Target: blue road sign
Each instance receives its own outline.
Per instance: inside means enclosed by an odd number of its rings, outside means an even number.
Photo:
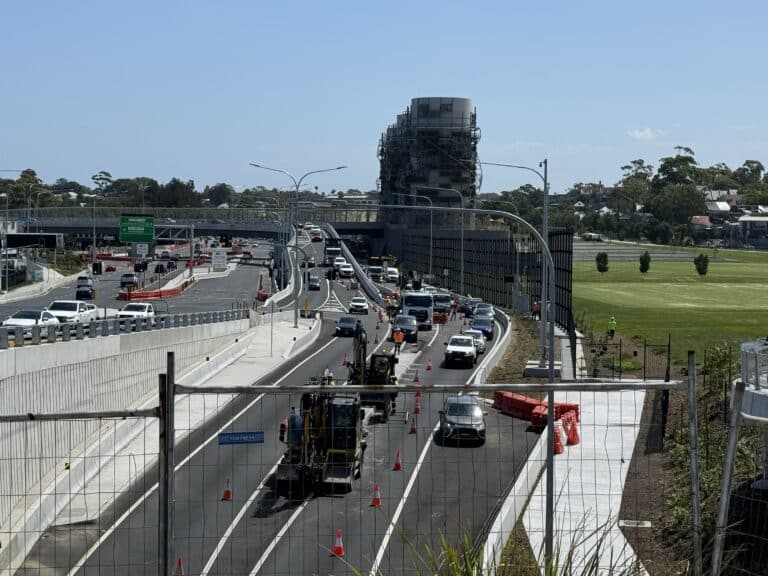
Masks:
[[[237,444],[264,443],[264,431],[254,431],[252,432],[220,433],[218,436],[218,445]]]

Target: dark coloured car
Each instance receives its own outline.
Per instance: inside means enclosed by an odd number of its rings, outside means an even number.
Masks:
[[[79,286],[76,290],[76,294],[75,296],[76,300],[93,300],[94,294],[93,288],[90,286]]]
[[[77,288],[84,287],[93,287],[93,279],[89,277],[85,276],[79,276],[77,279]]]
[[[474,317],[470,323],[469,327],[472,329],[481,331],[487,340],[492,340],[494,336],[494,324],[493,320],[487,317]]]
[[[312,268],[316,266],[316,262],[314,257],[311,257],[301,262],[302,267]]]
[[[122,275],[120,279],[120,288],[133,288],[137,287],[139,282],[137,274],[128,273]]]
[[[405,342],[417,342],[418,338],[418,326],[416,318],[414,316],[401,314],[396,317],[393,325],[393,329],[398,327],[403,331]],[[392,340],[391,333],[389,339]]]
[[[336,336],[354,336],[356,332],[362,328],[362,323],[360,319],[349,316],[343,316],[336,321],[335,332]]]
[[[478,298],[473,298],[461,297],[459,303],[459,312],[471,317],[473,308],[478,304],[482,302],[482,299]]]
[[[319,291],[321,288],[321,281],[318,276],[310,275],[308,282],[308,290],[313,291]]]

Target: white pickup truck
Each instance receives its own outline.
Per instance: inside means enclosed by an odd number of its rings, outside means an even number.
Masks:
[[[153,304],[144,302],[127,303],[118,313],[118,318],[149,318],[155,316],[155,310]]]
[[[93,320],[99,320],[99,312],[95,305],[76,300],[55,300],[45,309],[58,319],[60,323],[74,324],[81,323],[87,323]]]

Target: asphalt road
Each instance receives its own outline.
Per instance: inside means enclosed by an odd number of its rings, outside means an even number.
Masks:
[[[414,394],[399,394],[398,413],[387,423],[371,424],[361,478],[347,495],[299,494],[288,496],[277,492],[270,476],[285,447],[276,437],[280,420],[300,398],[284,394],[269,394],[259,400],[242,397],[221,411],[218,418],[177,448],[177,462],[226,424],[225,431],[264,430],[265,443],[229,446],[208,443],[176,472],[175,551],[183,560],[186,574],[279,574],[335,574],[354,573],[341,561],[328,555],[338,528],[343,532],[347,562],[367,574],[378,557],[380,570],[386,574],[414,573],[413,554],[405,540],[423,551],[424,544],[436,549],[442,536],[456,544],[462,535],[477,536],[508,490],[537,436],[526,431],[524,424],[489,410],[485,445],[444,445],[432,435],[444,398],[424,394],[415,434],[409,434],[410,426],[403,418],[406,411],[412,412],[415,404]],[[132,574],[152,571],[157,559],[157,496],[156,491],[105,539],[77,574]],[[94,525],[67,528],[68,538],[57,538],[55,529],[37,545],[23,573],[36,573],[34,567],[55,565],[50,574],[66,574],[87,549],[137,496],[136,492]],[[444,340],[461,328],[457,321],[441,327],[439,334],[421,332],[419,343],[404,345],[404,350],[421,349],[421,355],[403,379],[410,383],[417,368],[423,384],[462,384],[468,381],[475,369],[446,369],[441,366]],[[345,355],[351,355],[351,339],[333,337],[319,353],[298,364],[279,382],[275,374],[266,382],[300,384],[330,368],[340,378],[347,373],[341,365]],[[346,307],[353,294],[335,281],[331,295],[324,291],[311,293],[312,307],[324,309],[330,321],[342,314],[331,310]],[[374,334],[384,337],[384,325],[377,330],[374,314],[362,317],[373,349]],[[380,485],[383,501],[382,508],[370,508],[374,482]],[[231,478],[233,502],[221,502],[225,477]],[[404,472],[392,471],[395,450],[400,450]],[[433,370],[425,371],[427,358],[432,360]]]

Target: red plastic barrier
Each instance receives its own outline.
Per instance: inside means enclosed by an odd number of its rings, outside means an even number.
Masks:
[[[547,405],[546,401],[538,400],[524,395],[508,392],[504,392],[496,391],[493,397],[493,407],[502,412],[511,416],[527,420],[534,426],[542,426],[546,425],[547,417]],[[574,412],[576,422],[580,422],[580,407],[577,403],[555,402],[554,416],[557,421],[565,414],[569,412]]]
[[[521,419],[530,420],[533,411],[536,407],[541,405],[541,401],[522,395],[509,392],[501,392],[502,396],[499,400],[500,410],[505,413]]]

